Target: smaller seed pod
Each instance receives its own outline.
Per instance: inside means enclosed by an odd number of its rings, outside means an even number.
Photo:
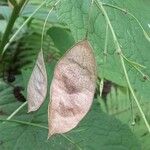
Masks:
[[[28,112],[35,111],[41,106],[45,99],[47,91],[47,76],[45,66],[43,55],[43,53],[41,50],[38,55],[38,57],[34,68],[30,78],[29,81],[27,89],[27,93],[28,107]]]

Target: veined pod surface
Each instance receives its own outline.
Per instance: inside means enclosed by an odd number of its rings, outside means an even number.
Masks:
[[[64,133],[69,131],[78,125],[78,124],[87,113],[89,110],[93,101],[94,94],[96,85],[96,67],[95,58],[93,54],[92,49],[88,41],[86,40],[81,42],[77,44],[72,48],[61,58],[56,67],[54,72],[54,76],[52,82],[50,90],[50,101],[48,111],[49,135],[49,137],[54,134],[59,133]]]
[[[38,55],[38,57],[30,78],[29,81],[27,89],[27,93],[28,107],[28,112],[35,111],[41,106],[44,101],[46,97],[47,89],[47,77],[45,65],[43,56],[43,52],[41,50]]]

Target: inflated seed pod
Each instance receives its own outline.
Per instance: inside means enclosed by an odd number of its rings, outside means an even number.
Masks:
[[[60,60],[56,66],[50,90],[50,101],[48,111],[49,133],[49,137],[54,134],[59,133],[64,133],[69,131],[78,125],[78,124],[87,113],[89,110],[93,101],[94,91],[95,93],[96,81],[96,67],[95,58],[93,54],[92,49],[88,41],[86,40],[81,42],[80,42],[70,49]]]

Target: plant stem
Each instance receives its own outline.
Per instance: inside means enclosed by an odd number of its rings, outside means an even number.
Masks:
[[[87,39],[90,27],[91,16],[92,14],[92,9],[94,1],[95,0],[91,0],[91,2],[89,10],[88,19],[87,28],[85,36],[86,40]]]
[[[25,102],[14,111],[6,120],[9,120],[19,112],[27,103],[27,101]]]
[[[122,65],[125,75],[127,82],[128,85],[131,93],[134,99],[141,114],[147,128],[150,133],[150,126],[147,120],[143,111],[137,98],[131,85],[127,72],[124,61],[123,57],[120,55],[119,54],[121,61]]]
[[[108,22],[106,25],[106,32],[105,39],[104,52],[104,62],[108,61],[107,60],[107,53],[108,39],[108,33],[109,35],[108,28]]]
[[[129,63],[130,67],[131,66],[142,75],[143,79],[150,81],[150,77],[144,73],[139,69],[139,67],[146,68],[146,67],[142,65],[135,62],[131,61],[127,58],[125,58],[127,57],[122,54],[122,56],[124,59],[125,60]]]
[[[102,94],[104,86],[104,79],[102,78],[100,82],[99,89],[100,94],[99,94],[101,98],[102,96]]]
[[[146,66],[140,64],[136,62],[130,60],[125,56],[122,54],[122,56],[129,64],[133,66],[134,64],[134,66],[146,69]]]
[[[9,119],[9,121],[6,117],[6,119],[0,118],[0,121],[8,122],[12,122],[21,124],[31,126],[37,127],[45,129],[48,129],[48,127],[38,124],[30,122],[23,121],[19,120]]]
[[[113,36],[115,47],[116,45],[116,50],[119,55],[123,69],[127,83],[130,91],[135,101],[140,112],[142,117],[149,132],[150,132],[150,126],[141,107],[139,102],[135,94],[129,79],[127,71],[125,66],[124,59],[122,56],[122,51],[118,41],[116,35],[112,26],[109,18],[106,11],[103,6],[102,3],[97,0],[96,1],[95,0],[96,4],[100,10],[101,10],[105,17],[106,21],[108,24]]]
[[[3,56],[6,50],[10,44],[16,37],[22,29],[30,20],[35,14],[46,2],[45,0],[34,12],[30,15],[30,18],[29,16],[27,20],[26,18],[26,20],[21,26],[10,39],[11,40],[7,41],[7,43],[2,50],[2,54],[1,55]]]
[[[15,23],[15,22],[18,17],[20,12],[23,5],[25,4],[26,0],[21,0],[18,4],[14,5],[16,6],[14,7],[8,23],[2,38],[0,48],[0,52],[2,52],[5,46],[9,39],[9,36]]]
[[[58,0],[53,6],[50,10],[47,16],[46,17],[46,18],[43,25],[41,39],[41,51],[43,48],[44,34],[45,30],[48,19],[51,13],[55,7],[60,1],[61,0]]]

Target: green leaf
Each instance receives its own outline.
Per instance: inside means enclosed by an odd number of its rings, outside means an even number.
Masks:
[[[95,55],[97,60],[97,64],[99,76],[105,78],[110,79],[114,82],[123,86],[127,86],[121,64],[119,58],[115,52],[116,51],[112,37],[110,30],[109,32],[107,48],[107,59],[105,63],[104,58],[103,54],[104,50],[104,46],[106,34],[106,25],[105,20],[103,15],[96,5],[94,4],[92,8],[90,22],[89,22],[89,18],[90,0],[62,0],[60,5],[58,7],[58,14],[61,21],[67,24],[73,35],[76,41],[79,41],[85,38],[86,32],[89,24],[90,24],[88,38],[90,42],[94,49]],[[136,21],[130,16],[124,13],[119,10],[112,8],[113,7],[104,6],[118,39],[123,51],[124,55],[129,59],[136,62],[146,66],[146,69],[141,69],[145,74],[150,75],[150,68],[149,63],[150,65],[150,58],[149,60],[150,54],[149,50],[150,48],[150,44],[145,37],[141,29]],[[121,7],[130,12],[138,18],[140,22],[142,22],[143,27],[147,33],[149,33],[148,22],[150,20],[149,9],[150,2],[148,1],[144,2],[140,0],[134,1],[127,0],[125,1],[114,0],[112,2],[104,0],[103,2],[117,6]],[[132,67],[126,62],[128,73],[134,88],[139,94],[140,92],[140,97],[145,100],[149,100],[149,95],[150,85],[148,80],[144,82],[140,73]]]
[[[1,20],[0,23],[0,34],[3,34],[5,30],[6,26],[6,24],[7,24],[5,20]]]
[[[112,87],[110,92],[107,97],[107,109],[106,108],[103,100],[101,98],[100,101],[102,110],[106,111],[107,110],[109,114],[114,116],[120,120],[124,123],[127,124],[136,135],[141,142],[140,142],[142,146],[142,150],[149,150],[149,134],[146,128],[145,127],[145,123],[144,123],[140,113],[139,112],[136,105],[133,100],[134,99],[131,99],[127,92],[127,89],[123,89],[118,87],[117,90],[113,87]],[[141,100],[140,99],[140,104],[143,109],[147,119],[149,119],[148,120],[150,124],[150,116],[149,112],[150,108],[150,102],[144,102]],[[131,110],[131,102],[132,104],[132,109],[134,110]]]
[[[5,123],[0,122],[0,150],[9,150],[13,149],[15,150],[19,149],[24,150],[28,149],[30,150],[39,149],[43,150],[54,149],[62,150],[73,149],[75,150],[81,148],[79,149],[92,150],[90,149],[96,150],[100,148],[103,150],[139,150],[141,149],[137,139],[129,129],[127,125],[123,124],[119,121],[113,117],[106,114],[100,111],[100,107],[98,103],[94,102],[93,106],[88,114],[81,122],[78,127],[71,131],[66,134],[53,136],[48,140],[47,139],[48,130],[47,129],[48,124],[47,119],[47,106],[49,102],[47,97],[47,99],[42,106],[37,112],[27,113],[27,107],[24,108],[17,113],[9,122],[5,121]],[[17,107],[23,103],[17,101],[14,97],[12,92],[13,88],[8,85],[1,80],[0,85],[0,97],[1,95],[0,103],[0,121],[8,117]],[[18,75],[16,83],[18,85],[23,85],[26,87],[30,76],[31,71],[27,70],[23,70],[23,77]],[[49,80],[51,83],[54,67],[54,63],[50,64],[52,65],[47,64],[47,69]],[[15,122],[15,120],[23,121],[20,123]]]
[[[1,14],[4,18],[4,19],[8,21],[12,11],[10,7],[6,6],[0,6],[0,16]]]
[[[56,150],[56,149],[60,150],[75,149],[73,150],[79,149],[92,150],[90,149],[96,150],[100,148],[103,150],[140,150],[140,146],[138,143],[136,137],[132,133],[127,126],[121,123],[113,117],[108,115],[104,113],[99,110],[99,105],[95,103],[92,108],[88,115],[83,120],[77,128],[68,133],[64,135],[58,135],[54,136],[47,140],[47,129],[34,126],[35,125],[27,125],[22,123],[8,122],[2,123],[1,121],[0,128],[0,145],[1,143],[0,150],[9,150],[13,149],[15,150],[19,149],[24,150],[28,149],[31,150],[38,149],[45,150],[52,149]],[[26,114],[23,112],[27,111],[27,108],[21,111],[15,118],[17,120],[22,120],[23,122],[27,122],[45,126],[47,126],[47,103],[45,103],[40,110],[35,113],[30,114]],[[10,106],[3,108],[3,113],[7,109],[12,106]]]
[[[51,37],[53,41],[55,46],[60,50],[61,54],[65,54],[63,53],[70,48],[71,47],[72,47],[75,42],[74,43],[74,38],[72,36],[71,32],[68,30],[64,28],[57,27],[54,27],[50,28],[47,32],[47,34]]]

